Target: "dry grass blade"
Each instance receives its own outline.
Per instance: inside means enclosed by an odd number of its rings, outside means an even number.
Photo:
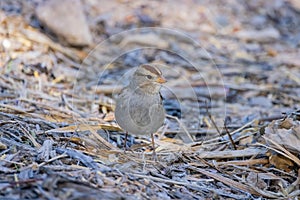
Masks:
[[[46,131],[46,133],[56,132],[56,133],[75,132],[86,131],[90,131],[91,133],[100,143],[99,147],[103,147],[103,146],[108,149],[117,149],[112,144],[108,142],[97,133],[97,130],[103,129],[104,130],[119,131],[121,130],[119,127],[107,124],[93,125],[83,124],[79,124],[77,125],[73,125],[61,128],[53,129]]]
[[[97,164],[91,157],[86,155],[79,151],[71,149],[60,148],[56,148],[56,152],[60,153],[65,155],[66,154],[73,158],[77,159],[82,162],[85,166],[94,169],[98,169],[98,165]]]
[[[60,128],[48,130],[44,133],[49,133],[54,132],[59,133],[74,132],[78,132],[94,130],[98,130],[103,129],[101,130],[116,131],[121,131],[121,129],[117,126],[109,124],[102,124],[94,125],[82,124],[78,124],[76,125],[72,125]]]
[[[203,193],[209,191],[209,192],[213,192],[218,195],[222,195],[230,197],[237,199],[241,199],[246,198],[245,196],[241,195],[237,195],[230,193],[228,193],[221,189],[217,189],[203,186],[201,186],[195,183],[185,182],[162,178],[145,175],[139,174],[129,174],[140,178],[152,180],[157,182],[161,184],[162,183],[166,183],[172,185],[172,187],[177,186],[175,187],[184,186],[189,189],[192,190]],[[194,197],[197,198],[197,196]],[[205,179],[204,182],[206,181]]]
[[[207,176],[215,179],[229,186],[236,188],[254,195],[263,196],[269,198],[277,198],[281,196],[277,196],[274,192],[274,194],[266,193],[261,193],[249,186],[225,177],[218,174],[206,171],[206,170],[194,167],[189,167],[190,169],[198,172]]]
[[[59,44],[54,42],[44,35],[36,31],[28,29],[23,29],[22,32],[26,37],[27,38],[32,41],[39,43],[41,43],[50,47],[53,49],[58,51],[64,54],[69,57],[75,61],[79,62],[80,61],[78,57],[76,55],[75,51],[70,50],[69,48],[65,48]]]
[[[176,117],[169,115],[165,115],[168,117],[172,119],[175,119],[177,121],[179,125],[184,131],[190,140],[190,142],[193,142],[194,140],[191,135],[188,131],[184,124]]]
[[[53,112],[57,111],[56,112],[61,114],[63,118],[64,117],[68,116],[67,117],[69,118],[70,116],[75,117],[80,117],[80,114],[77,113],[72,111],[73,110],[69,110],[64,108],[59,108],[54,105],[43,103],[28,99],[24,98],[19,98],[20,101],[26,102],[32,105],[38,106],[42,108],[46,109],[52,112]]]
[[[209,144],[213,142],[217,141],[223,138],[222,136],[218,136],[218,137],[208,140],[199,142],[195,142],[189,145],[193,146],[196,146],[200,144]],[[249,122],[237,129],[229,133],[231,136],[236,133],[241,131],[255,122],[259,120],[255,119]]]
[[[40,148],[41,146],[36,140],[30,132],[29,134],[29,131],[25,129],[25,128],[20,122],[19,125],[24,132],[25,134],[35,147]]]
[[[0,104],[0,111],[5,111],[4,108],[8,110],[10,110],[16,113],[27,114],[29,114],[28,112],[28,111],[25,110],[20,107],[15,106],[11,105],[4,104]],[[31,113],[30,113],[31,116],[33,114]]]
[[[46,165],[47,164],[51,163],[52,162],[59,159],[68,157],[68,155],[64,154],[60,154],[62,155],[59,155],[48,160],[39,164],[38,167],[42,167]]]
[[[281,145],[274,141],[264,136],[263,137],[264,139],[270,142],[280,150],[281,151],[275,151],[277,152],[284,156],[293,161],[299,166],[300,166],[300,162],[299,158],[298,158],[283,147]]]
[[[248,149],[237,150],[233,150],[215,151],[203,151],[198,152],[200,158],[207,158],[212,159],[210,158],[218,159],[231,158],[246,157],[260,155],[265,155],[267,151],[266,149],[258,148],[246,148]]]
[[[269,160],[267,159],[253,159],[249,160],[235,161],[218,162],[217,163],[218,166],[227,166],[231,165],[242,166],[250,166],[262,164],[268,164],[269,162]]]
[[[83,124],[83,126],[85,126],[92,134],[100,143],[100,145],[101,143],[103,147],[103,144],[105,148],[108,149],[113,150],[117,148],[114,146],[99,135],[96,130],[98,129],[95,129],[89,125],[87,124]]]

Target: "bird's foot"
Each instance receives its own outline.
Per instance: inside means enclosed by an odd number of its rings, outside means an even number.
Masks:
[[[155,151],[155,149],[153,149],[152,156],[153,161],[158,161],[158,159],[157,155]]]
[[[125,136],[123,149],[124,153],[126,153],[127,147],[128,131],[127,133],[126,131]]]
[[[152,158],[155,162],[156,161],[158,160],[155,149],[154,135],[152,132],[151,136],[152,142],[152,152],[153,150],[152,154]]]

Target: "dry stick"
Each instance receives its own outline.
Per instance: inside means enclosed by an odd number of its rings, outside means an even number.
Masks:
[[[72,110],[70,110],[59,108],[59,109],[53,106],[51,106],[47,104],[24,98],[22,98],[22,97],[17,100],[22,101],[35,105],[39,105],[39,106],[49,110],[55,110],[59,112],[61,112],[67,115],[70,115],[76,117],[80,117],[80,114],[77,113]]]
[[[39,164],[38,167],[41,167],[49,163],[59,159],[61,158],[70,157],[66,154],[64,153],[62,154],[57,156],[50,159]]]
[[[210,121],[211,119],[211,121],[213,125],[217,131],[219,135],[219,136],[223,138],[223,137],[220,131],[212,117],[210,113],[208,114]]]
[[[259,122],[273,121],[274,120],[283,119],[283,116],[281,115],[272,115],[274,116],[263,117],[258,119]]]
[[[195,184],[189,184],[191,183],[177,181],[173,180],[160,178],[156,177],[148,176],[149,175],[135,174],[131,174],[133,175],[140,178],[144,178],[151,179],[156,181],[168,183],[180,185],[184,185],[185,186],[189,185],[193,186]]]
[[[237,182],[229,178],[221,176],[221,175],[215,173],[209,172],[203,169],[198,168],[190,166],[189,168],[192,170],[196,171],[200,173],[215,179],[225,184],[235,188],[239,189],[243,191],[248,192],[252,194],[260,196],[262,195],[269,198],[277,198],[279,197],[274,195],[276,194],[263,194],[258,192],[253,188],[247,185],[243,184],[239,182]]]
[[[97,132],[97,131],[87,124],[84,123],[85,122],[85,120],[81,120],[79,121],[83,122],[83,124],[82,125],[87,127],[87,131],[88,129],[92,134],[100,143],[104,145],[106,149],[114,150],[117,148],[115,147],[110,143],[100,136]]]
[[[22,123],[18,121],[18,123],[23,131],[24,131],[24,133],[27,137],[32,143],[35,147],[40,148],[41,146],[35,139],[28,131],[29,130],[24,129],[26,128],[21,124]]]
[[[40,118],[39,115],[38,115],[34,113],[30,113],[25,110],[24,109],[17,106],[8,105],[0,103],[0,110],[1,112],[5,112],[6,111],[2,109],[4,108],[9,109],[21,114],[24,114],[29,115],[33,117]]]
[[[257,148],[249,147],[251,148],[247,148],[239,150],[231,150],[213,151],[206,151],[204,152],[202,151],[198,153],[198,156],[202,158],[211,159],[218,159],[231,158],[246,157],[258,155],[265,155],[267,151],[267,149],[263,148]]]
[[[213,125],[217,131],[220,137],[221,135],[222,139],[223,137],[220,131],[212,117],[210,111],[209,113],[207,102],[205,102],[206,106],[206,110],[208,114],[208,116],[211,121]]]
[[[190,144],[188,144],[192,147],[196,147],[200,145],[202,145],[204,148],[205,146],[209,146],[218,145],[225,144],[229,141],[210,142],[212,141],[219,140],[220,138],[219,136],[218,138],[214,138],[210,140],[205,141],[197,142]],[[244,136],[240,136],[236,139],[234,140],[239,141],[241,139],[248,137],[252,135],[256,134],[256,132],[254,132],[250,134],[249,133]]]
[[[205,159],[198,156],[195,157],[205,164],[210,167],[216,170],[221,173],[223,172],[218,168],[219,167],[206,161]]]
[[[115,131],[119,131],[121,130],[119,127],[111,125],[112,124],[104,124],[92,125],[85,123],[72,125],[60,128],[51,129],[44,132],[47,133],[53,132],[60,133],[70,132],[81,131],[89,131],[90,129],[97,130],[101,129],[106,130]],[[77,120],[82,121],[83,121],[83,118],[80,118]]]
[[[256,121],[256,119],[253,120],[247,123],[241,127],[231,132],[230,135],[232,135],[242,130]],[[215,138],[202,142],[204,143],[207,143],[219,140],[221,138],[219,137]]]
[[[21,163],[9,160],[5,160],[4,158],[0,157],[0,161],[2,162],[6,162],[11,164],[20,165],[24,166],[26,164],[22,163]],[[9,150],[11,149],[6,149]]]
[[[216,162],[217,165],[222,166],[234,165],[239,166],[251,166],[259,164],[268,164],[269,162],[269,160],[267,159],[251,159],[253,160],[248,160],[232,161],[220,162]]]
[[[72,106],[69,102],[65,94],[63,94],[61,95],[62,99],[62,100],[69,109],[75,112],[80,115],[81,115],[85,114],[81,112]]]
[[[226,131],[226,135],[227,134],[234,149],[237,150],[237,148],[234,141],[233,140],[231,135],[230,134],[225,121],[224,122],[224,126]]]
[[[165,115],[168,117],[172,119],[175,119],[178,123],[179,125],[184,131],[191,141],[194,142],[194,141],[191,135],[188,130],[187,130],[185,126],[178,118],[171,115]]]
[[[130,174],[135,176],[136,176],[136,177],[149,179],[160,182],[161,183],[167,183],[177,185],[181,185],[186,186],[193,187],[197,188],[202,189],[198,184],[196,184],[185,182],[178,181],[167,179],[165,179],[157,177],[150,176],[146,175],[138,174]]]

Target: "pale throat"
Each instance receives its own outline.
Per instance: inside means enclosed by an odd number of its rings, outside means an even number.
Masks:
[[[139,94],[143,93],[146,94],[150,95],[157,94],[158,94],[161,88],[161,85],[160,84],[156,84],[150,83],[148,84],[143,84],[136,88],[134,88],[134,91]]]

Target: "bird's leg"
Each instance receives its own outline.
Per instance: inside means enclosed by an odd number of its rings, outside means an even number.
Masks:
[[[157,156],[155,150],[154,136],[154,133],[151,134],[152,143],[152,147],[153,151],[152,154],[153,160],[157,160]]]
[[[124,153],[127,149],[127,141],[128,137],[128,133],[126,130],[124,142],[124,148],[123,146],[124,149]]]

